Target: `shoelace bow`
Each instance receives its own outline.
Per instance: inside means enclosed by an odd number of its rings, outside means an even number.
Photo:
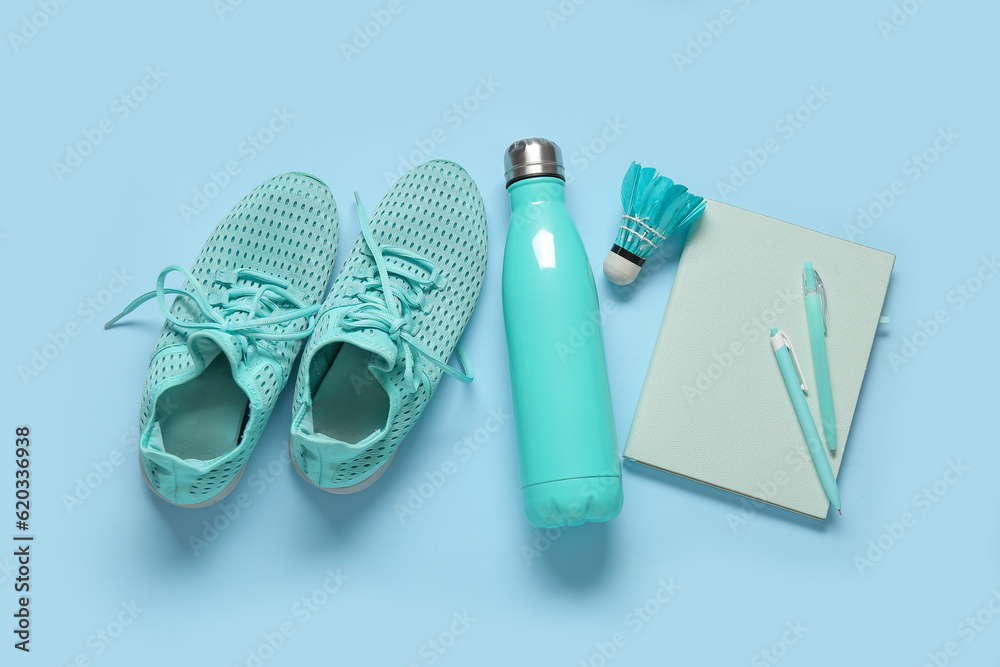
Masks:
[[[315,328],[315,315],[319,310],[320,304],[307,305],[291,290],[288,282],[261,271],[248,269],[218,272],[215,281],[229,288],[209,299],[201,284],[189,271],[178,265],[170,265],[160,272],[155,290],[140,295],[104,326],[106,330],[144,303],[154,298],[166,319],[177,327],[192,330],[213,330],[233,335],[242,345],[244,351],[258,341],[291,341],[308,337]],[[180,298],[185,298],[198,307],[205,321],[183,320],[174,315],[166,301],[166,294],[173,294]],[[182,273],[191,289],[165,287],[166,278],[173,272]],[[301,318],[307,318],[307,326],[301,330],[277,331],[264,328],[288,323]],[[244,318],[228,319],[234,313],[246,313]],[[237,283],[253,281],[257,286]]]
[[[422,383],[429,392],[431,385],[429,377],[422,367],[422,360],[426,359],[460,381],[471,382],[473,375],[467,354],[459,343],[455,348],[462,367],[461,371],[438,359],[421,345],[414,335],[412,313],[426,304],[425,290],[439,288],[441,275],[439,270],[428,260],[406,249],[392,246],[381,246],[375,241],[359,195],[355,192],[359,222],[364,240],[375,262],[377,273],[355,276],[359,279],[354,288],[360,303],[345,314],[340,326],[349,331],[374,329],[385,333],[404,354],[404,379],[416,392]],[[386,260],[386,256],[403,260],[390,267]],[[407,270],[406,265],[413,265],[420,273]]]

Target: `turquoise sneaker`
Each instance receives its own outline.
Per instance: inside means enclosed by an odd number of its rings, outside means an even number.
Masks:
[[[105,327],[109,327],[147,300],[156,299],[167,320],[153,352],[142,397],[140,451],[143,475],[155,493],[170,503],[186,507],[202,507],[219,501],[234,488],[273,410],[304,339],[310,335],[335,262],[338,240],[338,216],[335,201],[326,185],[312,176],[289,172],[266,181],[243,198],[217,226],[189,271],[173,264],[160,273],[156,289],[139,297]],[[175,271],[187,279],[179,290],[165,287],[165,279]],[[177,295],[169,308],[165,296]]]
[[[480,296],[487,263],[487,228],[485,210],[478,188],[463,168],[452,162],[435,160],[414,168],[395,183],[368,220],[358,200],[361,233],[352,248],[317,319],[316,330],[307,343],[297,377],[290,442],[292,458],[300,473],[315,486],[335,493],[350,493],[367,487],[383,473],[399,444],[425,409],[444,372],[468,383],[472,378],[465,352],[457,346],[462,371],[447,365]]]

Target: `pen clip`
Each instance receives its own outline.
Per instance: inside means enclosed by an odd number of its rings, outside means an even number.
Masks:
[[[827,332],[827,297],[823,283],[817,271],[808,266],[803,273],[803,283],[806,294],[816,293],[820,296],[821,310],[824,327],[824,336]],[[816,289],[809,289],[809,281],[807,277],[807,272],[812,269],[813,279]]]
[[[803,392],[808,392],[808,387],[791,341],[787,333],[779,330],[772,338],[772,347],[777,351],[783,343],[787,347],[794,364],[801,388]]]

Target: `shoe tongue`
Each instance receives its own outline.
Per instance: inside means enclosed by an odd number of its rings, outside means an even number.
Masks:
[[[331,324],[332,330],[329,335],[329,341],[334,342],[343,342],[371,352],[372,354],[369,364],[371,368],[387,372],[395,366],[398,352],[398,345],[384,332],[377,329],[368,329],[348,330],[343,328],[340,322],[339,313],[335,312],[331,314]]]
[[[244,390],[252,392],[250,396],[256,394],[256,387],[251,378],[245,376],[245,366],[240,362],[244,355],[244,348],[232,334],[209,329],[196,332],[189,336],[188,341],[189,351],[193,357],[202,359],[207,365],[219,353],[226,355],[235,369],[234,377]]]
[[[231,359],[239,360],[242,355],[242,350],[236,341],[233,335],[219,331],[208,329],[192,333],[188,339],[188,347],[193,356],[204,358],[207,362],[209,356],[214,357],[214,350],[212,344],[217,347]]]

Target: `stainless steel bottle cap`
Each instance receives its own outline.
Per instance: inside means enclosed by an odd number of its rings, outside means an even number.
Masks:
[[[551,176],[565,180],[565,171],[563,163],[561,150],[557,144],[542,138],[531,138],[516,141],[509,146],[504,155],[504,161],[506,185],[510,186],[513,182],[529,177],[544,176]]]

